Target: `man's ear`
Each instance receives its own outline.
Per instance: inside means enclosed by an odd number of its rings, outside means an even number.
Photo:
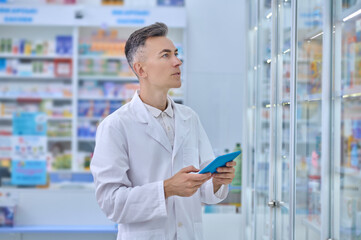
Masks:
[[[145,78],[147,75],[147,73],[145,72],[143,67],[141,63],[140,62],[136,62],[133,64],[133,68],[136,73],[137,76],[141,78]]]

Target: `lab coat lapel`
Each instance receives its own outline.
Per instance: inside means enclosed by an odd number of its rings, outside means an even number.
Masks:
[[[149,118],[149,121],[146,130],[147,134],[154,139],[159,143],[167,150],[171,153],[172,153],[172,148],[168,138],[164,130],[160,124],[153,118]]]
[[[172,154],[172,148],[168,138],[164,130],[157,120],[153,117],[150,114],[139,97],[138,92],[136,92],[130,104],[134,114],[133,114],[137,120],[143,123],[147,123],[146,129],[146,133],[152,138],[160,144],[168,151]]]
[[[183,143],[190,131],[190,125],[189,127],[190,122],[189,117],[185,116],[184,115],[178,107],[172,101],[172,103],[174,107],[173,108],[175,111],[175,140],[173,150],[172,160],[175,157]]]

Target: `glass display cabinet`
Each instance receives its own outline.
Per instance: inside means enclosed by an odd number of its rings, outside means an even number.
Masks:
[[[289,239],[293,240],[336,239],[348,240],[361,239],[361,70],[361,0],[320,1],[259,0],[249,1],[248,62],[248,76],[244,100],[244,106],[246,117],[243,134],[244,155],[243,218],[243,239]]]

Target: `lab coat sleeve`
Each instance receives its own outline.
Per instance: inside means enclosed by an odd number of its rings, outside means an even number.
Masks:
[[[198,128],[199,130],[199,141],[198,143],[199,153],[200,169],[202,169],[206,166],[215,158],[210,142],[204,129],[197,115]],[[226,198],[228,194],[228,185],[222,185],[220,189],[215,193],[213,189],[213,183],[212,178],[205,183],[201,186],[200,190],[202,202],[208,204],[214,204],[218,203]]]
[[[167,215],[163,184],[163,181],[155,182],[133,187],[127,175],[127,171],[129,168],[129,163],[126,138],[124,129],[122,132],[120,125],[114,120],[108,122],[106,118],[98,127],[96,137],[96,145],[90,167],[93,175],[96,188],[95,190],[97,202],[102,210],[109,219],[117,223],[134,223],[147,221],[164,217]]]

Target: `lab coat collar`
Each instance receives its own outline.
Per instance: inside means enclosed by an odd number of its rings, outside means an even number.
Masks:
[[[189,112],[185,113],[187,112],[181,111],[180,107],[176,105],[174,101],[169,96],[168,99],[169,99],[172,106],[173,112],[174,110],[175,117],[179,116],[182,120],[187,120],[191,117],[191,113]]]
[[[143,123],[148,123],[149,121],[149,116],[150,118],[148,111],[139,96],[139,91],[136,91],[130,103],[132,109],[134,114],[135,117],[136,115],[137,120]],[[186,120],[190,118],[191,117],[191,113],[189,112],[185,113],[185,112],[180,110],[178,106],[175,103],[170,97],[168,97],[168,101],[170,102],[172,106],[173,112],[176,116],[175,117],[179,116],[182,120]]]
[[[172,147],[166,134],[166,133],[158,121],[153,117],[152,117],[144,104],[141,100],[139,96],[137,91],[134,96],[130,103],[130,106],[132,110],[135,117],[139,122],[147,124],[146,129],[146,133],[152,138],[160,144],[168,151],[172,154]]]
[[[130,103],[130,106],[132,110],[134,115],[138,121],[144,123],[148,123],[149,121],[149,115],[147,110],[145,106],[140,98],[138,94],[138,91],[136,91]]]
[[[182,111],[181,107],[176,105],[173,100],[169,98],[172,105],[174,111],[175,123],[175,139],[174,146],[173,150],[164,130],[154,117],[152,117],[144,104],[141,100],[139,96],[138,90],[134,96],[130,103],[130,107],[132,108],[133,114],[138,121],[143,123],[147,123],[148,125],[146,130],[147,134],[158,142],[167,150],[172,154],[173,160],[184,141],[190,130],[190,121],[186,121],[191,117],[191,113],[189,112]]]
[[[144,104],[153,117],[157,118],[161,115],[162,111],[157,108],[156,108],[145,103]],[[167,101],[167,107],[163,112],[167,114],[170,118],[173,118],[174,115],[173,106],[172,106],[170,98],[168,96]]]

